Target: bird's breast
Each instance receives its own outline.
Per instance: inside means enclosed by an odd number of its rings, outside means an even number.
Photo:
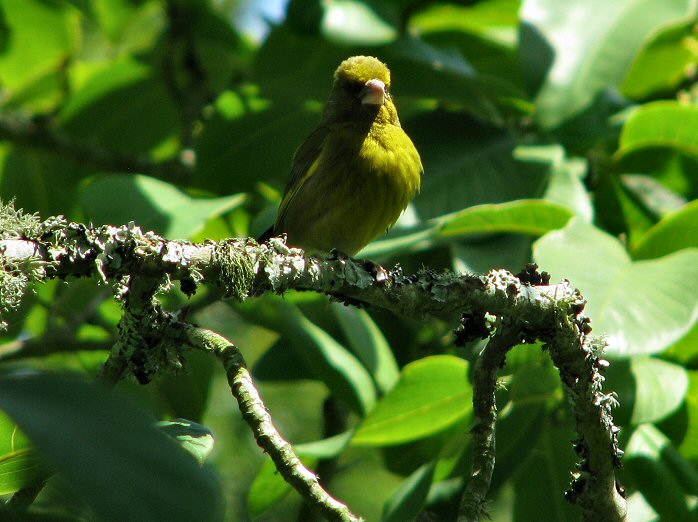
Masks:
[[[364,134],[362,139],[357,139],[356,133],[336,131],[329,134],[317,161],[317,170],[294,199],[293,208],[289,209],[286,226],[290,243],[307,249],[328,250],[336,248],[349,254],[354,254],[393,225],[420,187],[422,168],[419,156],[412,142],[400,127],[387,125]]]

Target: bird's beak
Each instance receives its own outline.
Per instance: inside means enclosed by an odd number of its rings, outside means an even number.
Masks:
[[[385,85],[383,81],[376,79],[371,79],[365,83],[365,85],[360,94],[360,97],[362,105],[382,105],[385,103],[386,95]]]

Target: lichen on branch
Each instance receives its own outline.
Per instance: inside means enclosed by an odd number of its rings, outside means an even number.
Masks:
[[[619,493],[615,475],[621,456],[611,410],[615,397],[604,392],[602,371],[607,364],[601,357],[603,343],[590,336],[589,320],[583,314],[585,299],[567,280],[553,285],[533,268],[517,276],[501,269],[480,275],[424,270],[407,276],[399,267],[388,269],[368,261],[353,259],[336,252],[323,256],[306,256],[301,250],[290,248],[279,237],[261,245],[248,237],[196,244],[186,241],[171,241],[133,225],[91,227],[54,218],[33,226],[32,232],[0,239],[4,267],[40,266],[26,280],[39,281],[50,278],[96,277],[111,287],[124,308],[120,336],[104,373],[117,380],[125,370],[146,381],[156,372],[179,364],[181,345],[177,345],[177,318],[161,311],[156,295],[177,280],[182,290],[191,296],[201,284],[220,288],[224,296],[240,300],[270,292],[279,294],[291,290],[320,292],[347,303],[361,303],[419,319],[434,317],[461,323],[460,336],[464,341],[475,336],[493,336],[477,366],[483,385],[475,381],[474,410],[480,424],[476,427],[475,452],[482,452],[463,500],[462,520],[475,520],[485,515],[484,500],[493,464],[496,374],[508,350],[516,344],[541,340],[558,369],[576,420],[577,437],[575,447],[579,460],[567,498],[581,506],[585,520],[623,520],[626,515],[625,501]]]

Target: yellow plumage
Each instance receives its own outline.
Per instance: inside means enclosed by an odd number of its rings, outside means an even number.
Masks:
[[[390,92],[390,72],[383,63],[373,57],[357,56],[344,60],[335,73],[334,84],[319,126],[296,152],[290,177],[274,228],[274,234],[287,233],[289,244],[310,251],[328,251],[333,248],[352,255],[392,226],[420,188],[423,169],[419,155],[410,139],[401,127]]]

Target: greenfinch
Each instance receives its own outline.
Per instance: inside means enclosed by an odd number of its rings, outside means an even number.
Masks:
[[[355,56],[342,61],[334,75],[334,82],[319,125],[295,152],[290,175],[274,226],[261,239],[286,233],[289,246],[302,248],[308,252],[337,250],[353,256],[372,240],[392,227],[413,197],[419,192],[423,173],[421,159],[413,143],[401,126],[390,90],[390,72],[386,65],[374,57]]]

